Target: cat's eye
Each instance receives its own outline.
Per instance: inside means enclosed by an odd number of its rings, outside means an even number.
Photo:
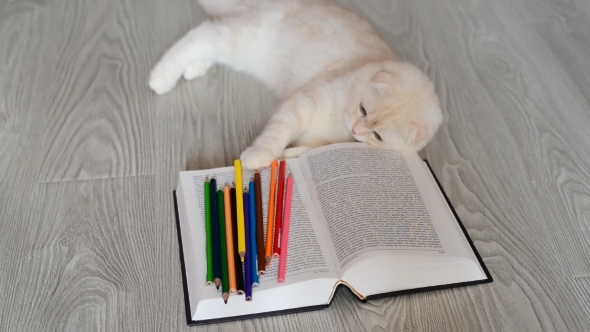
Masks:
[[[373,133],[375,137],[378,141],[382,141],[382,139],[380,135],[376,132],[373,132]]]
[[[364,107],[362,103],[359,106],[360,112],[362,113],[363,117],[366,116],[367,113],[365,108]]]

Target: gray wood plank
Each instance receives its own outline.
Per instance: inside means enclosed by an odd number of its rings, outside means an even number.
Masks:
[[[154,213],[153,176],[87,181],[79,181],[48,183],[39,185],[30,217],[20,221],[19,226],[11,229],[17,232],[5,237],[0,245],[4,257],[9,257],[14,262],[0,272],[4,291],[2,312],[9,315],[0,321],[0,330],[11,331],[49,330],[62,331],[132,331],[165,330],[177,316],[171,308],[179,307],[182,302],[175,228],[168,222],[157,220]]]
[[[39,63],[43,64],[43,58],[40,52],[40,43],[43,38],[41,23],[42,11],[38,5],[19,2],[11,2],[0,5],[0,158],[0,182],[11,182],[34,181],[35,165],[31,165],[35,155],[42,125],[43,114],[37,111],[40,107],[44,107],[48,98],[47,87],[48,72],[42,68],[36,68]],[[12,194],[21,194],[19,191]]]
[[[547,52],[559,66],[561,70],[557,72],[551,72],[546,76],[546,80],[551,79],[556,85],[547,88],[553,97],[553,101],[548,102],[553,114],[551,120],[562,127],[553,140],[560,143],[551,145],[556,150],[550,163],[556,167],[553,173],[556,178],[553,193],[558,194],[566,208],[564,215],[570,222],[549,222],[548,228],[558,250],[556,252],[564,268],[572,276],[590,276],[590,270],[590,203],[590,173],[587,166],[590,161],[588,154],[590,139],[587,128],[590,121],[590,68],[587,60],[590,56],[590,25],[587,20],[569,20],[562,24],[548,23],[538,24],[536,29],[546,47]],[[569,145],[570,149],[562,149],[565,142]],[[571,135],[574,130],[578,135]]]
[[[580,277],[578,278],[573,278],[571,282],[578,301],[588,317],[590,317],[590,277]]]
[[[52,1],[45,9],[44,14],[47,19],[43,26],[45,37],[41,42],[42,62],[35,65],[49,71],[51,79],[43,83],[51,96],[46,105],[36,111],[45,116],[38,119],[43,122],[42,146],[40,155],[41,165],[39,180],[43,182],[153,174],[150,114],[153,108],[145,97],[148,90],[144,82],[149,65],[145,50],[151,47],[150,36],[141,31],[149,31],[150,22],[145,3],[133,1],[75,1]]]

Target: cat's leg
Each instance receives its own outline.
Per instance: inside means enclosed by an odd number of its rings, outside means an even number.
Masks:
[[[162,94],[171,90],[183,74],[188,78],[193,78],[204,74],[208,68],[214,64],[220,53],[225,53],[230,47],[235,34],[229,21],[231,18],[212,21],[210,20],[204,22],[194,29],[189,32],[169,49],[153,69],[150,75],[149,86],[153,90],[158,94]]]
[[[213,66],[214,62],[209,60],[205,60],[203,59],[201,60],[197,60],[191,63],[186,69],[183,74],[183,77],[187,80],[191,80],[198,77],[204,76],[210,67]]]
[[[282,154],[282,158],[288,159],[289,158],[296,158],[300,156],[302,154],[314,148],[310,146],[296,146],[298,147],[293,147],[285,149]]]
[[[260,169],[268,166],[277,158],[282,156],[286,146],[302,134],[312,120],[315,108],[315,103],[307,96],[301,93],[297,93],[281,104],[278,111],[271,118],[261,134],[257,137],[253,144],[242,153],[240,158],[244,167],[248,169]],[[291,150],[291,152],[296,152],[296,150]]]

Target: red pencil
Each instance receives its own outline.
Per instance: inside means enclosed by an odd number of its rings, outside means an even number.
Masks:
[[[287,178],[284,212],[282,229],[281,246],[281,254],[279,263],[278,274],[278,282],[282,283],[285,281],[286,273],[286,268],[288,252],[289,233],[291,204],[292,199],[293,179],[291,173]]]
[[[274,248],[274,257],[280,257],[280,242],[282,219],[283,215],[284,197],[285,170],[285,160],[280,160],[279,173],[277,199],[276,204],[275,225]]]

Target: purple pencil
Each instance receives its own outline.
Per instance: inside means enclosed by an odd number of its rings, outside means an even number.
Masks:
[[[245,257],[244,268],[245,266],[245,286],[244,284],[245,291],[245,295],[246,301],[252,301],[252,268],[251,255],[247,254]],[[245,234],[249,234],[250,230],[249,215],[249,204],[244,204],[245,230]],[[246,252],[250,254],[251,247],[250,236],[246,236]],[[249,195],[247,189],[245,189],[243,195],[243,202],[249,202]]]

